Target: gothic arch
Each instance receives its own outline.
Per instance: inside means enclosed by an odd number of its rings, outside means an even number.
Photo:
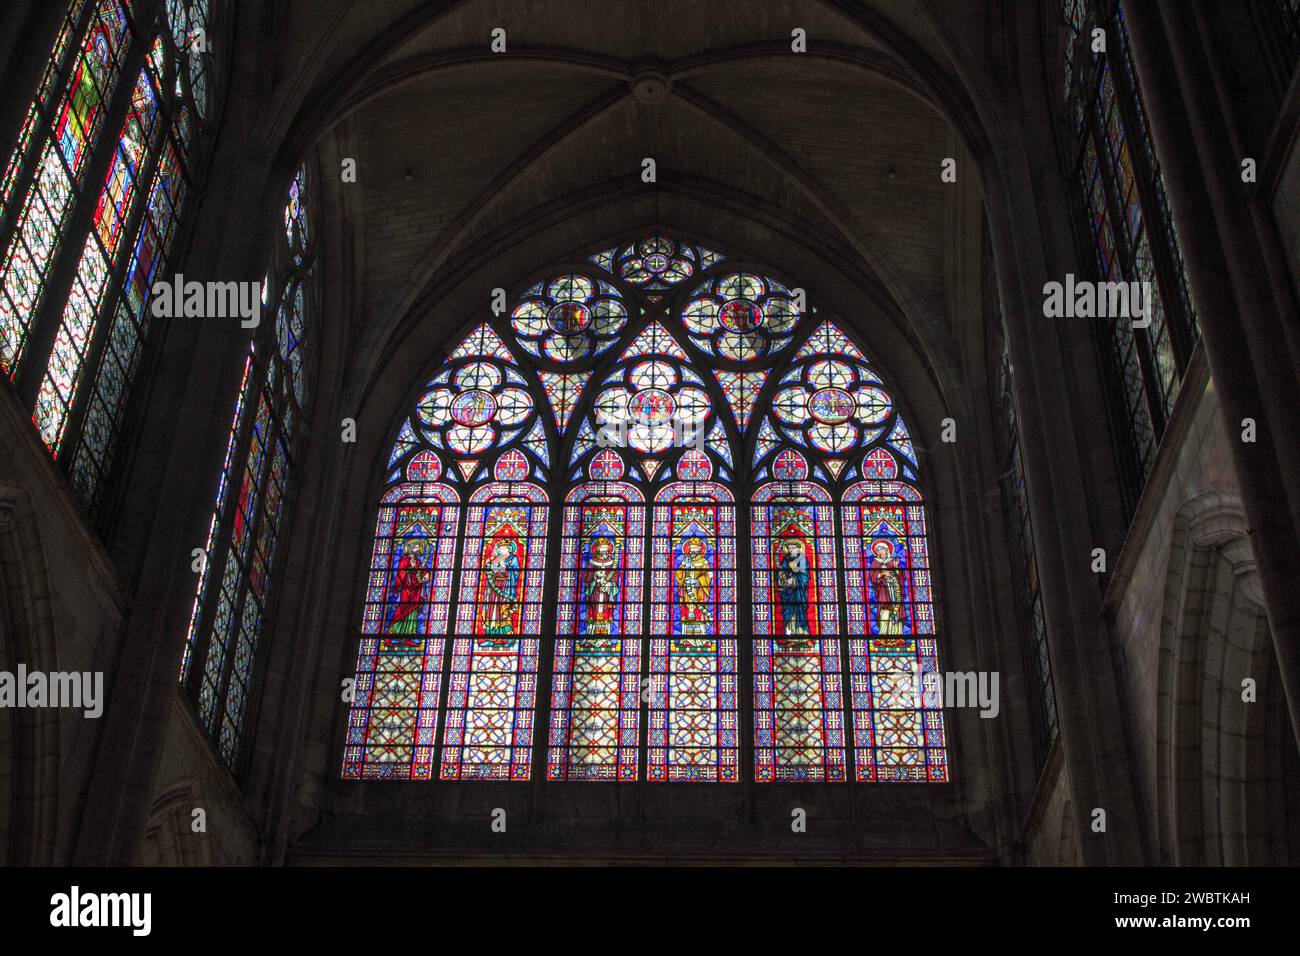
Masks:
[[[392,425],[362,622],[355,697],[348,722],[341,779],[394,778],[451,780],[527,780],[540,764],[533,722],[550,729],[547,775],[553,780],[738,780],[739,739],[754,735],[756,782],[948,782],[947,733],[939,706],[937,636],[921,462],[893,392],[856,341],[829,315],[757,264],[655,231],[561,262],[516,286],[504,312],[475,326],[425,375]],[[464,519],[449,511],[394,527],[393,493],[422,478],[441,481],[446,505],[465,503]],[[640,676],[643,659],[656,667],[646,742],[636,742],[641,702],[622,687]],[[721,687],[754,675],[754,706]],[[678,722],[673,696],[690,699],[697,717]],[[430,546],[439,535],[457,554],[435,563]],[[754,643],[736,640],[752,606]],[[753,552],[737,558],[748,530]],[[536,635],[556,635],[554,654]],[[639,751],[648,751],[646,776],[639,773]],[[737,498],[754,512],[738,519]]]
[[[1285,862],[1285,837],[1279,838],[1265,793],[1285,784],[1285,737],[1277,741],[1277,710],[1286,706],[1275,680],[1275,664],[1249,532],[1240,501],[1232,494],[1212,489],[1186,501],[1175,517],[1161,623],[1157,707],[1157,811],[1162,862],[1177,865],[1235,865]],[[1257,701],[1243,702],[1243,679],[1255,681]]]
[[[212,866],[214,861],[210,842],[205,833],[194,834],[192,810],[203,806],[200,784],[195,780],[187,778],[174,783],[156,797],[150,811],[138,860],[140,866]]]

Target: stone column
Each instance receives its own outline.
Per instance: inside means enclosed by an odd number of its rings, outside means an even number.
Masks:
[[[1247,185],[1240,180],[1240,156],[1234,155],[1225,114],[1234,104],[1221,102],[1204,58],[1217,55],[1200,43],[1186,6],[1161,0],[1159,4],[1129,3],[1125,8],[1135,62],[1182,249],[1209,366],[1222,403],[1228,435],[1240,436],[1246,417],[1258,423],[1258,442],[1232,442],[1237,477],[1249,523],[1294,736],[1300,741],[1300,587],[1300,543],[1296,533],[1300,512],[1300,437],[1294,428],[1300,401],[1300,375],[1287,344],[1286,315],[1294,313],[1294,302],[1279,302],[1267,262],[1279,250],[1260,244]]]

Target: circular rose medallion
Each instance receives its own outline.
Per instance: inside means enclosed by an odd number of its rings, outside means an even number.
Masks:
[[[848,420],[856,411],[856,402],[850,394],[842,389],[834,387],[819,389],[809,400],[809,411],[813,418],[820,423],[830,425],[840,424]]]
[[[497,409],[496,400],[490,393],[482,390],[472,389],[456,395],[451,404],[451,416],[461,426],[473,427],[485,424],[493,418]]]
[[[670,421],[676,410],[676,403],[672,395],[662,389],[650,388],[638,392],[628,401],[628,412],[632,419],[641,425],[650,426],[665,425]]]
[[[734,333],[747,334],[755,331],[763,324],[763,314],[758,305],[750,301],[742,299],[735,299],[725,303],[720,310],[718,322],[726,329]]]
[[[646,256],[644,260],[645,268],[649,271],[656,274],[661,273],[668,268],[670,261],[667,256],[659,253],[655,253]]]
[[[586,305],[578,302],[561,302],[552,307],[547,314],[547,322],[552,330],[561,335],[577,335],[587,330],[591,324],[592,318],[590,310]]]

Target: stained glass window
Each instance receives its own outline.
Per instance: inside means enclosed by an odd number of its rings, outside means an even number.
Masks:
[[[159,39],[145,69],[141,70],[132,95],[132,107],[124,122],[95,212],[92,231],[86,240],[72,288],[37,398],[34,420],[47,447],[58,458],[63,440],[67,418],[80,384],[87,351],[97,316],[101,315],[111,271],[123,249],[123,233],[139,192],[142,165],[154,136],[163,63],[161,43]]]
[[[596,400],[594,421],[580,436],[574,450],[575,459],[596,444],[613,444],[644,456],[658,455],[677,447],[695,442],[696,436],[706,431],[713,411],[704,383],[697,373],[673,360],[686,357],[679,344],[660,324],[654,322],[638,336],[623,354],[623,363],[605,378]]]
[[[591,256],[592,262],[617,275],[625,282],[638,287],[650,302],[659,303],[671,288],[721,261],[723,256],[706,248],[685,243],[661,234],[654,234]]]
[[[453,489],[438,482],[442,465],[428,452],[407,468],[408,481],[389,490],[380,506],[370,566],[354,700],[344,762],[344,777],[429,779],[432,774],[434,743],[451,594],[451,578],[459,520],[459,501]]]
[[[831,782],[848,780],[846,767],[841,654],[841,639],[782,638],[756,640],[754,653],[755,771],[758,782],[790,781]]]
[[[469,779],[528,780],[530,775],[539,642],[536,638],[474,638],[453,638],[445,735],[439,777],[444,780]]]
[[[736,782],[739,778],[738,675],[737,643],[736,639],[691,637],[651,638],[651,665],[647,777],[652,781]]]
[[[849,638],[856,775],[858,780],[947,781],[946,743],[943,715],[924,508],[918,492],[905,482],[872,479],[852,485],[844,494],[844,542],[850,634],[871,636]]]
[[[1055,695],[1051,672],[1046,623],[1040,587],[1033,530],[1029,512],[1027,484],[1020,448],[1019,422],[1012,390],[1012,370],[1009,356],[1004,347],[999,376],[1004,465],[1002,482],[1004,509],[1008,524],[1008,537],[1020,582],[1018,608],[1028,643],[1030,666],[1036,685],[1035,708],[1037,719],[1037,741],[1040,757],[1043,761],[1059,735]]]
[[[760,421],[754,449],[755,474],[767,480],[753,491],[751,524],[754,628],[757,635],[848,635],[848,639],[761,641],[755,664],[757,767],[760,779],[833,780],[851,773],[858,782],[948,780],[945,731],[938,681],[940,677],[925,505],[916,486],[918,464],[915,449],[896,403],[860,349],[835,325],[825,322],[814,329],[776,380],[768,414]],[[842,709],[846,685],[854,742],[846,749]],[[837,584],[841,570],[846,591],[842,612]]]
[[[590,376],[590,372],[562,373],[539,371],[543,389],[550,403],[558,432],[563,433],[567,428],[579,397],[582,393]]]
[[[705,247],[657,233],[592,253],[583,265],[526,285],[501,318],[486,318],[451,349],[395,424],[369,565],[356,684],[343,755],[344,778],[430,779],[436,763],[440,780],[524,780],[539,772],[551,783],[732,783],[741,780],[745,734],[751,732],[759,782],[946,781],[946,743],[938,696],[939,640],[917,454],[897,403],[861,348],[832,320],[805,325],[792,289],[758,272],[740,272]],[[737,488],[744,488],[750,539],[738,547]]]
[[[546,494],[539,486],[526,482],[493,481],[476,490],[470,500],[467,517],[457,618],[458,632],[487,635],[539,634],[541,626],[541,595],[546,547],[547,513]]]
[[[613,345],[627,321],[627,308],[617,290],[608,281],[575,274],[566,274],[536,284],[527,289],[511,316],[511,323],[521,346],[531,354],[564,362],[578,361],[601,354]]]
[[[641,638],[583,638],[558,640],[555,651],[548,767],[549,780],[637,780],[639,757]]]
[[[307,187],[305,170],[300,170],[295,176],[289,187],[289,198],[284,210],[285,232],[289,250],[295,265],[301,265],[311,244],[311,229],[306,207],[306,199]]]
[[[152,287],[169,260],[208,140],[192,119],[197,99],[209,100],[209,4],[203,0],[170,0],[163,8],[121,0],[73,0],[59,29],[51,55],[0,186],[0,350],[0,363],[15,382],[21,399],[32,406],[34,426],[53,456],[65,463],[73,489],[98,523],[105,519],[104,498],[150,328]],[[135,45],[149,43],[144,69],[135,77],[129,101],[113,106],[122,67]],[[103,181],[86,182],[87,171],[102,158],[108,170]],[[76,256],[69,269],[55,269],[56,262]],[[56,286],[47,286],[51,276],[69,276]],[[87,207],[88,217],[73,216],[79,205]]]
[[[1110,419],[1120,442],[1123,499],[1130,514],[1150,468],[1199,335],[1180,249],[1132,57],[1122,1],[1117,0],[1105,10],[1091,0],[1061,0],[1066,94],[1069,120],[1066,132],[1079,199],[1080,223],[1099,282],[1142,282],[1152,291],[1147,303],[1149,327],[1135,329],[1131,318],[1115,316],[1099,319],[1094,327],[1111,387]],[[1104,29],[1107,53],[1093,53],[1092,29]]]
[[[557,632],[561,634],[600,635],[643,634],[642,595],[645,569],[644,556],[645,511],[641,492],[631,485],[615,480],[592,480],[576,486],[566,502],[561,558],[561,574]],[[622,465],[616,453],[607,449],[590,468],[598,473],[622,473]]]
[[[707,353],[736,361],[758,361],[783,349],[791,340],[798,318],[794,293],[774,279],[745,273],[733,273],[705,282],[695,289],[683,313],[683,320],[694,343]]]
[[[678,474],[691,473],[694,477],[665,485],[655,497],[651,586],[651,633],[657,635],[705,636],[728,636],[736,634],[736,612],[734,504],[731,492],[719,483],[708,480],[713,472],[703,452],[693,452],[698,461],[683,468],[679,462]]]
[[[84,179],[88,162],[105,122],[105,107],[114,92],[130,42],[128,4],[119,0],[100,0],[94,4],[74,3],[56,41],[55,53],[28,114],[15,154],[11,158],[4,186],[4,252],[0,262],[0,366],[13,378],[25,355],[30,325],[44,298],[46,280],[53,262],[64,242],[66,228]],[[59,68],[57,58],[71,49],[76,52]]]
[[[273,307],[275,318],[251,343],[228,440],[187,636],[180,678],[194,700],[200,722],[213,738],[224,761],[234,770],[241,765],[253,689],[270,615],[271,585],[285,530],[286,502],[294,479],[297,425],[302,421],[308,388],[303,350],[315,277],[309,248],[302,258],[294,258],[287,247],[279,247],[271,274],[263,287],[263,307]],[[363,751],[350,758],[360,774],[367,765]],[[389,701],[381,696],[378,707],[385,720],[397,720],[382,708]],[[277,292],[272,296],[271,277],[280,277]],[[381,668],[377,660],[370,676]],[[408,764],[415,764],[408,747]]]
[[[755,493],[751,519],[754,610],[754,633],[764,635],[811,635],[834,634],[840,631],[835,532],[829,493],[820,485],[792,476],[807,475],[807,464],[797,452],[789,451],[790,466],[781,461],[782,470],[792,477],[763,485]]]
[[[515,355],[490,325],[473,329],[428,380],[409,415],[399,426],[387,460],[390,471],[377,518],[343,770],[344,778],[432,779],[435,764],[441,779],[529,779],[531,768],[540,643],[540,634],[549,504],[544,488],[550,458],[537,409]],[[285,219],[288,242],[296,236],[292,214]],[[583,495],[571,499],[582,523]]]
[[[176,79],[170,95],[162,98],[169,123],[160,139],[152,186],[132,246],[132,251],[115,305],[110,307],[102,351],[88,354],[84,374],[91,385],[86,394],[86,406],[71,460],[71,477],[74,490],[96,518],[102,517],[101,505],[125,421],[132,388],[143,361],[143,349],[152,327],[152,290],[166,264],[174,262],[181,219],[205,159],[210,137],[200,137],[192,114],[205,115],[209,107],[210,12],[207,0],[168,0],[167,13],[176,64]]]
[[[737,372],[717,369],[714,374],[732,412],[738,429],[741,433],[747,430],[757,400],[768,374],[766,370],[747,372]]]

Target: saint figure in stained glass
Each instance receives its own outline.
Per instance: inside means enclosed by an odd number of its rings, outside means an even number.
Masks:
[[[70,167],[78,170],[82,150],[85,144],[85,133],[92,127],[95,114],[102,104],[103,97],[100,91],[108,75],[112,56],[111,41],[103,31],[97,31],[93,35],[77,67],[71,86],[70,94],[56,123],[55,133]]]
[[[899,560],[889,540],[878,539],[871,546],[872,559],[869,577],[873,604],[877,613],[877,634],[903,634],[903,592],[900,576]]]
[[[808,613],[808,592],[810,569],[803,542],[796,538],[787,538],[780,541],[777,548],[776,588],[779,594],[784,630],[785,634],[809,634]]]
[[[415,638],[419,631],[419,615],[426,598],[427,588],[432,578],[432,573],[426,565],[425,544],[422,540],[407,540],[402,547],[402,554],[393,577],[389,600],[392,607],[392,617],[387,628],[388,634],[397,636],[385,642],[394,647],[417,646],[421,643]]]
[[[692,535],[682,541],[678,554],[674,575],[680,603],[680,634],[709,634],[711,618],[709,607],[712,594],[713,575],[711,561],[706,555],[706,543],[704,537]]]
[[[502,537],[495,541],[491,546],[483,576],[483,592],[480,597],[482,634],[494,635],[515,633],[519,599],[520,571],[516,542],[508,537]]]
[[[621,586],[615,543],[609,536],[595,536],[590,542],[582,575],[583,585],[584,617],[583,633],[594,635],[609,635]]]

